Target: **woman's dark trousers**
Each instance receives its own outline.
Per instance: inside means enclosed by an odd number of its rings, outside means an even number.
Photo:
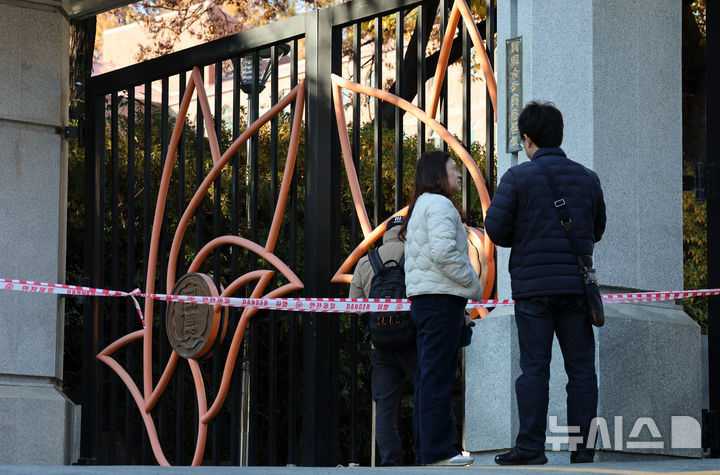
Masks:
[[[451,392],[457,368],[459,338],[467,299],[455,296],[440,294],[418,295],[412,298],[411,317],[417,329],[418,366],[415,377],[415,386],[413,431],[414,435],[416,464],[423,465],[450,458],[459,452],[453,447],[454,429],[451,412]]]
[[[531,450],[544,450],[549,396],[550,361],[552,353],[553,335],[557,336],[563,354],[565,369],[568,376],[567,393],[567,426],[580,426],[580,433],[562,434],[572,437],[582,436],[583,444],[577,448],[585,447],[591,421],[596,417],[598,393],[595,365],[595,345],[592,327],[586,317],[585,297],[571,295],[515,299],[515,317],[518,330],[521,376],[515,381],[520,423],[516,444],[520,448]]]

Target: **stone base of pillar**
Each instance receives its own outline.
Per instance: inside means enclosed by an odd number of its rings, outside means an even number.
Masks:
[[[78,460],[80,445],[80,406],[72,403],[64,394],[51,384],[16,384],[7,385],[0,382],[0,448],[0,464],[69,465]]]
[[[662,456],[702,457],[701,440],[702,381],[701,338],[699,326],[676,304],[611,304],[605,306],[606,324],[601,328],[594,328],[596,343],[596,361],[599,389],[597,447],[599,451],[597,460],[635,454],[639,457]],[[520,374],[518,340],[513,307],[498,307],[475,326],[472,343],[466,350],[465,449],[491,464],[492,456],[513,447],[518,428],[517,405],[514,384]],[[551,461],[558,457],[557,464],[567,461],[566,385],[567,381],[561,352],[556,339],[554,343],[551,370],[546,450]],[[553,444],[559,452],[553,454]]]

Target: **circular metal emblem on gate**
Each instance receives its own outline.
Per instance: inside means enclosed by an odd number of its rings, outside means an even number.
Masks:
[[[200,358],[212,354],[211,350],[221,327],[226,325],[227,321],[222,324],[223,317],[220,306],[195,303],[171,302],[168,306],[166,318],[166,332],[171,345],[176,352],[183,358]],[[172,290],[173,295],[208,296],[215,297],[219,296],[217,287],[210,276],[200,273],[188,273],[181,277],[176,283]]]

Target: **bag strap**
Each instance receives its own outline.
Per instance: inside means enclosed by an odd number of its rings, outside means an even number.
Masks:
[[[379,251],[377,248],[368,255],[368,257],[371,265],[375,274],[377,274],[385,265],[381,259],[379,255]],[[399,261],[391,260],[386,261],[388,262],[395,262],[399,267],[404,268],[404,253]]]
[[[369,261],[372,267],[374,273],[377,274],[384,266],[384,264],[379,256],[379,251],[376,249],[368,255]]]
[[[574,230],[572,222],[565,200],[559,196],[559,193],[552,173],[547,165],[536,158],[530,162],[537,165],[545,176],[547,180],[553,196],[553,207],[557,212],[560,219],[561,226],[565,231],[573,252],[576,257],[582,274],[585,275],[589,267],[583,258],[576,238],[574,234]]]

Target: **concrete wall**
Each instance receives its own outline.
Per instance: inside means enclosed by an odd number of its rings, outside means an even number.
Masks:
[[[64,276],[67,169],[67,145],[58,130],[67,125],[69,24],[61,11],[62,3],[50,1],[43,3],[13,1],[0,4],[3,27],[0,31],[0,112],[0,277],[61,283]],[[57,297],[0,291],[0,384],[0,463],[70,463],[72,456],[72,437],[76,416],[75,407],[61,392],[63,349],[63,302]]]

